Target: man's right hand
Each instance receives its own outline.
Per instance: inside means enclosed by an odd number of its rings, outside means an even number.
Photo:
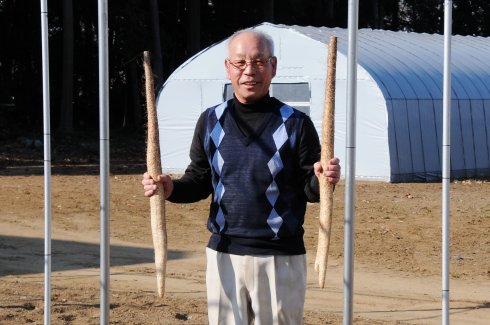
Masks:
[[[174,187],[172,179],[167,175],[159,175],[156,180],[152,179],[147,171],[143,175],[142,183],[144,191],[144,195],[147,197],[150,197],[154,195],[158,187],[157,182],[161,182],[163,186],[165,199],[166,199],[172,194]]]

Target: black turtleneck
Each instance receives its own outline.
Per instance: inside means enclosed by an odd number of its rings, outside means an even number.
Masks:
[[[278,111],[283,104],[275,98],[271,98],[268,94],[257,102],[250,104],[244,104],[240,102],[234,97],[231,107],[230,106],[231,112],[241,132],[247,137],[252,137],[260,133],[261,129],[265,127],[271,115]]]
[[[211,171],[203,145],[204,133],[204,121],[207,110],[200,117],[196,126],[190,150],[191,163],[187,168],[184,175],[179,179],[174,181],[174,190],[168,201],[179,203],[186,203],[195,202],[208,197],[212,192]],[[272,114],[279,114],[279,110],[284,104],[268,94],[257,102],[252,104],[243,104],[235,98],[229,102],[229,109],[243,135],[252,140],[256,135],[260,134],[262,129],[266,127]],[[320,145],[318,135],[311,120],[306,118],[300,131],[300,140],[298,148],[298,171],[304,180],[304,192],[308,201],[313,202],[319,202],[318,180],[313,171],[313,164],[320,160]]]

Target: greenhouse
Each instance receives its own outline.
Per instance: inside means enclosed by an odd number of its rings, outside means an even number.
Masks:
[[[393,182],[437,181],[441,178],[443,71],[443,35],[360,29],[359,36],[357,83],[356,178],[382,180]],[[270,90],[271,95],[308,114],[311,117],[320,135],[324,105],[327,53],[327,45],[331,35],[338,37],[336,84],[335,139],[335,155],[344,160],[345,152],[346,120],[347,29],[277,25],[264,23],[253,27],[272,36],[278,61],[278,69]],[[453,36],[452,41],[451,171],[453,179],[484,178],[490,176],[490,62],[487,58],[490,53],[489,38],[466,36]],[[181,65],[168,79],[160,90],[157,101],[163,169],[169,172],[183,172],[189,163],[188,153],[197,119],[206,108],[216,105],[232,96],[231,84],[226,77],[224,63],[227,53],[227,41],[223,40],[201,51]]]

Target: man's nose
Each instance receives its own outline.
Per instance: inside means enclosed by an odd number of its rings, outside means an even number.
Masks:
[[[254,74],[255,72],[255,68],[256,68],[255,64],[254,64],[251,62],[247,62],[247,63],[243,71],[243,73],[248,74]]]

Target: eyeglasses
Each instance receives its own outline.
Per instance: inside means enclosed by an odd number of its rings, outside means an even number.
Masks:
[[[240,71],[244,71],[246,69],[247,65],[249,65],[256,68],[260,70],[264,69],[266,64],[274,57],[272,56],[271,56],[266,59],[243,60],[233,60],[227,59],[228,62],[235,68]]]

